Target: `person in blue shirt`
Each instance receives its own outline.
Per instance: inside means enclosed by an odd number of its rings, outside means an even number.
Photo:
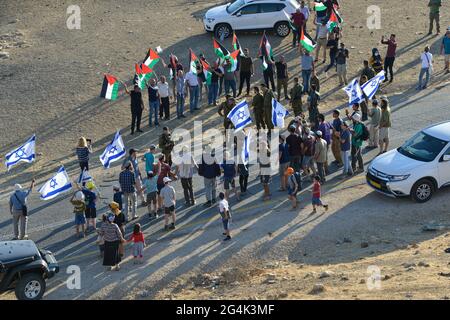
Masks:
[[[225,198],[228,202],[229,200],[230,187],[233,188],[233,192],[234,192],[238,201],[240,201],[240,197],[235,185],[235,177],[238,170],[234,160],[232,158],[230,153],[229,152],[225,152],[225,156],[223,164],[221,165],[223,173],[224,179]]]
[[[156,151],[156,147],[153,143],[150,147],[148,152],[144,154],[142,160],[145,161],[145,165],[146,173],[153,171],[154,167],[155,157],[154,155]]]
[[[147,206],[148,208],[148,212],[150,219],[154,219],[158,218],[158,214],[157,213],[158,209],[157,196],[157,183],[158,177],[156,176],[155,175],[153,171],[149,171],[146,178],[144,179],[143,184],[144,190],[145,188]]]
[[[123,193],[120,188],[119,186],[113,186],[113,202],[116,202],[119,206],[119,210],[122,211],[123,205]]]
[[[446,33],[442,41],[441,48],[440,50],[441,54],[445,56],[445,66],[444,70],[446,74],[450,73],[450,68],[449,70],[450,62],[450,25],[447,29]]]
[[[33,179],[30,187],[28,190],[24,190],[21,185],[17,184],[15,186],[15,192],[11,196],[9,202],[10,212],[12,216],[13,220],[14,237],[13,240],[19,240],[28,239],[27,232],[27,224],[28,220],[27,213],[23,208],[27,203],[27,199],[35,185],[35,180]],[[19,221],[20,223],[20,234],[19,231]]]
[[[86,226],[86,231],[89,231],[89,225],[91,224],[94,230],[96,229],[96,206],[97,196],[95,192],[92,191],[95,189],[95,185],[92,181],[88,181],[85,187],[81,189],[85,197],[86,208],[85,211],[85,215],[87,223]]]

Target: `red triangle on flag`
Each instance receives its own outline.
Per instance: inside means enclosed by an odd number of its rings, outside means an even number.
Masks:
[[[105,78],[107,79],[109,85],[113,85],[117,80],[117,78],[111,75],[107,74],[105,74]]]
[[[140,66],[142,74],[147,74],[152,72],[152,69],[147,66],[148,65],[142,64],[140,65],[142,66]]]
[[[158,54],[150,48],[149,51],[149,56],[151,60],[159,59],[160,58]]]

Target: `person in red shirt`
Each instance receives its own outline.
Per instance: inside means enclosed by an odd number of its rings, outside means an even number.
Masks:
[[[320,176],[316,175],[314,178],[314,180],[312,192],[312,202],[313,210],[311,214],[315,214],[317,212],[316,210],[316,206],[323,206],[326,212],[328,210],[328,206],[327,204],[323,204],[321,200],[321,186],[320,182],[321,180]]]
[[[393,68],[395,60],[396,54],[397,45],[396,38],[395,34],[391,34],[390,39],[386,41],[384,36],[382,36],[381,42],[382,44],[386,44],[388,46],[384,64],[385,78],[384,82],[393,82]],[[388,78],[388,69],[390,73],[390,81]]]
[[[141,230],[141,225],[137,222],[134,226],[133,233],[129,239],[128,238],[128,242],[133,242],[133,250],[134,264],[141,263],[143,262],[143,249],[145,246],[145,240],[143,232]]]
[[[292,23],[295,29],[296,30],[292,30],[293,34],[293,48],[296,48],[300,43],[300,39],[301,31],[304,26],[306,20],[304,14],[302,13],[300,8],[298,8],[295,13],[293,13],[291,17]]]

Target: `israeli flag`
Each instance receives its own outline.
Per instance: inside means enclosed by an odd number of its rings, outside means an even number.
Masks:
[[[89,181],[93,181],[93,179],[92,177],[87,170],[83,169],[83,171],[81,173],[77,182],[79,184],[85,183]]]
[[[25,144],[12,151],[5,156],[7,169],[9,171],[10,168],[18,163],[22,161],[25,162],[30,163],[34,161],[35,159],[35,144],[36,138],[34,134]]]
[[[368,99],[372,99],[378,90],[380,85],[385,79],[385,73],[383,69],[381,72],[377,74],[374,78],[371,79],[367,82],[362,85],[361,88],[364,93],[368,98]]]
[[[227,116],[227,117],[233,124],[235,128],[235,132],[241,130],[246,126],[252,122],[250,115],[250,113],[247,102],[243,100],[233,108]]]
[[[284,128],[284,119],[289,113],[276,99],[272,98],[272,120],[274,127],[283,128]]]
[[[125,147],[122,139],[120,133],[119,129],[115,135],[113,140],[112,141],[106,148],[103,153],[100,157],[101,162],[105,168],[109,168],[110,167],[110,163],[118,160],[124,156],[125,154]]]
[[[41,200],[50,200],[65,192],[69,191],[72,187],[72,184],[66,171],[63,165],[58,171],[56,175],[54,176],[42,186],[39,190]]]
[[[251,131],[249,131],[246,135],[243,142],[243,145],[241,157],[243,164],[246,165],[249,163],[250,155],[251,134]]]
[[[359,83],[358,79],[354,79],[348,86],[343,89],[347,94],[349,98],[349,105],[351,106],[357,103],[362,103],[360,102],[364,101],[364,97],[362,89]]]

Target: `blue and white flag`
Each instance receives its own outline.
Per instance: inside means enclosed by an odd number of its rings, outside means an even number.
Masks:
[[[361,88],[365,95],[366,95],[368,99],[372,99],[378,90],[380,85],[385,79],[385,73],[383,69],[381,72],[367,82],[362,85]]]
[[[93,179],[92,177],[86,169],[83,169],[83,170],[80,175],[77,182],[79,184],[85,183],[89,181],[93,181]]]
[[[5,156],[7,169],[8,170],[13,166],[22,161],[25,162],[30,163],[34,161],[35,159],[35,142],[36,138],[34,134],[30,139],[21,146],[14,150],[9,153]]]
[[[112,141],[106,148],[103,153],[100,157],[101,162],[105,168],[109,168],[111,163],[118,160],[124,156],[125,154],[125,147],[122,139],[120,133],[119,129],[115,135],[113,140]]]
[[[280,128],[284,128],[284,119],[289,113],[284,107],[284,106],[279,103],[276,99],[272,98],[272,122],[274,126]]]
[[[63,165],[58,171],[56,175],[54,176],[48,181],[39,189],[39,193],[41,194],[40,198],[43,200],[50,200],[65,192],[69,191],[72,187],[72,184],[66,171]]]
[[[359,79],[354,79],[348,86],[343,89],[347,94],[349,98],[349,105],[351,106],[357,103],[362,103],[360,102],[364,101],[364,96],[358,80]]]
[[[233,108],[227,116],[227,118],[233,123],[236,132],[243,129],[246,126],[252,122],[250,115],[250,113],[247,102],[243,100]]]
[[[245,165],[249,163],[250,155],[251,136],[251,131],[249,131],[245,136],[243,143],[242,153],[241,155],[242,163]]]

